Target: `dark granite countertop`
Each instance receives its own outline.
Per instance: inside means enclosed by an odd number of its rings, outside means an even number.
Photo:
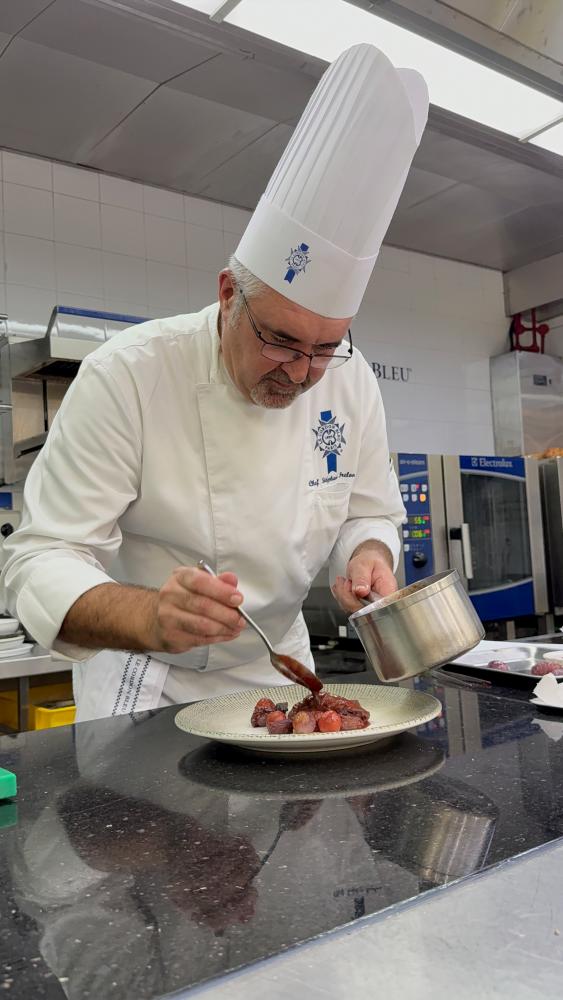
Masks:
[[[18,774],[17,816],[11,805],[0,805],[0,985],[8,996],[37,1000],[46,998],[140,1000],[165,997],[389,907],[394,907],[563,835],[563,716],[541,714],[529,702],[529,688],[464,688],[420,678],[414,686],[438,695],[444,706],[444,716],[386,746],[325,759],[291,761],[243,754],[186,736],[173,725],[176,708],[0,740],[0,763]],[[322,672],[372,682],[372,673],[350,674],[364,665],[359,654],[319,654]]]

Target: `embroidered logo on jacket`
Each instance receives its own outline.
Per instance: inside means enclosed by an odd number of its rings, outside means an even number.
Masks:
[[[327,473],[329,474],[337,472],[337,457],[342,454],[343,447],[347,444],[344,435],[345,424],[339,425],[331,410],[320,412],[320,418],[318,427],[312,429],[316,437],[315,450],[319,449],[327,462]]]
[[[288,267],[284,280],[291,283],[296,275],[306,270],[306,266],[310,263],[311,258],[308,252],[310,247],[305,243],[301,243],[296,248],[292,248],[289,255],[286,259]]]

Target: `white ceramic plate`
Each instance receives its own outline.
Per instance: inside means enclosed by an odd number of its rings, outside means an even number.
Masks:
[[[32,643],[19,644],[16,648],[0,649],[0,660],[7,660],[19,657],[29,652],[33,647]]]
[[[11,618],[0,618],[0,636],[11,636],[18,632],[21,628],[20,623],[17,619]]]
[[[23,632],[20,632],[12,636],[3,638],[0,638],[0,650],[10,649],[17,647],[25,642],[25,636]]]
[[[343,750],[374,742],[419,726],[440,715],[443,706],[433,696],[402,687],[349,684],[332,684],[325,687],[325,691],[351,699],[357,699],[370,713],[370,724],[366,729],[335,733],[271,735],[263,728],[252,728],[250,721],[254,706],[260,698],[270,698],[276,702],[282,700],[288,702],[290,707],[307,695],[306,689],[297,685],[244,691],[195,703],[182,709],[175,718],[176,725],[181,729],[194,735],[262,752],[296,753]]]

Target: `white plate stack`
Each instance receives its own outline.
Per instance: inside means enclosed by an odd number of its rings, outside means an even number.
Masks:
[[[26,642],[26,637],[18,620],[14,618],[0,617],[0,660],[9,660],[27,654],[32,648],[33,644]]]

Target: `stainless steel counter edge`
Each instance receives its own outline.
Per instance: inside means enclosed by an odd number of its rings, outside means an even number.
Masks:
[[[167,995],[168,1000],[199,996],[211,1000],[283,1000],[288,993],[365,1000],[367,987],[372,986],[387,1000],[438,1000],[455,996],[457,1000],[485,1000],[507,997],[513,1000],[560,1000],[563,966],[563,839],[528,852],[476,876],[437,890],[421,898],[329,934],[277,956],[200,987]]]
[[[11,658],[0,659],[0,680],[22,677],[27,677],[63,671],[71,669],[72,665],[70,660],[53,659],[48,651],[39,646],[35,646],[33,650],[26,656],[15,656]]]

